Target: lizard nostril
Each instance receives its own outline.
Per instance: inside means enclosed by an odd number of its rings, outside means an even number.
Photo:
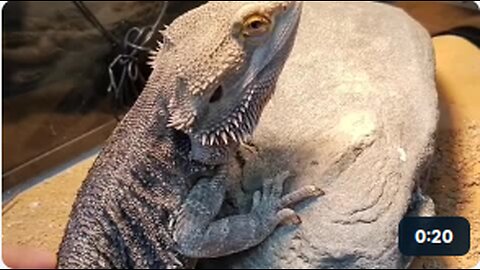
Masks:
[[[222,96],[223,91],[222,86],[219,86],[215,91],[213,94],[210,98],[209,103],[213,103],[219,100]]]

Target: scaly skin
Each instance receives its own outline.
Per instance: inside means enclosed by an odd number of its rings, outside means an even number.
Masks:
[[[194,266],[196,258],[218,257],[247,249],[260,243],[270,234],[280,222],[297,217],[295,212],[286,206],[317,194],[318,190],[310,186],[282,197],[282,184],[286,174],[265,182],[263,193],[257,192],[254,197],[252,210],[246,214],[229,216],[216,220],[228,186],[227,168],[239,144],[252,133],[263,108],[273,93],[278,76],[293,44],[301,8],[301,4],[288,2],[265,2],[257,3],[217,2],[207,4],[180,17],[164,33],[165,41],[160,50],[155,53],[152,64],[154,69],[142,94],[109,138],[90,171],[76,198],[58,255],[58,268],[189,268]]]

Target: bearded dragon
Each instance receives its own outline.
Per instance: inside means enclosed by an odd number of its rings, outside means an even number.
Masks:
[[[282,196],[282,184],[288,174],[283,174],[265,182],[262,192],[254,193],[252,207],[249,213],[216,218],[225,199],[228,179],[228,165],[240,143],[245,142],[252,135],[264,107],[274,92],[276,82],[294,42],[301,11],[301,2],[211,2],[187,13],[176,19],[163,33],[164,39],[152,59],[153,70],[143,91],[133,106],[114,130],[96,159],[76,197],[58,254],[58,268],[192,268],[197,259],[224,256],[250,248],[262,242],[280,223],[297,218],[294,211],[287,206],[318,194],[316,187],[308,186]]]

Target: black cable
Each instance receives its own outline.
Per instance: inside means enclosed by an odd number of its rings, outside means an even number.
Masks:
[[[89,20],[92,25],[99,30],[101,34],[115,46],[121,45],[118,39],[111,33],[103,27],[103,26],[97,19],[91,11],[87,8],[83,2],[84,1],[72,1],[75,5],[77,7],[87,20]]]
[[[153,25],[142,27],[133,27],[128,30],[121,41],[110,32],[102,25],[91,11],[84,5],[82,1],[72,1],[75,5],[90,23],[100,31],[105,38],[109,40],[113,47],[121,49],[121,51],[110,63],[108,67],[108,74],[110,82],[106,92],[113,93],[113,98],[115,102],[124,105],[127,103],[129,92],[133,91],[135,99],[140,93],[134,83],[139,81],[142,87],[146,82],[145,78],[139,69],[139,53],[149,53],[151,49],[145,46],[159,30],[161,21],[165,14],[168,7],[168,1],[164,1],[161,11]],[[114,111],[115,118],[118,120],[120,119]]]
[[[113,92],[114,99],[123,105],[126,103],[125,99],[130,99],[124,95],[129,94],[127,82],[130,82],[130,88],[134,91],[135,99],[139,92],[133,83],[139,80],[142,86],[144,85],[146,81],[139,69],[138,64],[139,59],[138,54],[142,52],[145,53],[149,53],[152,48],[144,47],[159,30],[160,24],[168,6],[168,1],[164,1],[161,12],[153,25],[140,28],[136,27],[130,28],[125,35],[121,47],[123,52],[118,55],[109,65],[108,72],[110,80],[110,84],[107,90],[109,93]],[[121,69],[119,78],[117,78],[115,71],[115,66],[120,66]]]

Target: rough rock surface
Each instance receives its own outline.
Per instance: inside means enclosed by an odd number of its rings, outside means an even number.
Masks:
[[[434,138],[438,116],[437,99],[434,78],[434,61],[430,37],[422,27],[401,10],[379,3],[345,3],[305,2],[296,44],[278,84],[277,92],[265,111],[254,137],[254,143],[260,149],[257,158],[246,161],[244,189],[251,190],[258,188],[262,179],[287,169],[296,174],[289,185],[288,190],[314,182],[327,193],[317,200],[306,202],[297,209],[304,223],[297,227],[281,227],[266,241],[256,248],[244,253],[211,262],[215,267],[222,266],[238,268],[405,268],[412,260],[401,255],[397,247],[398,223],[407,214],[432,215],[434,211],[429,199],[423,196],[420,188],[427,179],[428,165],[433,152]]]

